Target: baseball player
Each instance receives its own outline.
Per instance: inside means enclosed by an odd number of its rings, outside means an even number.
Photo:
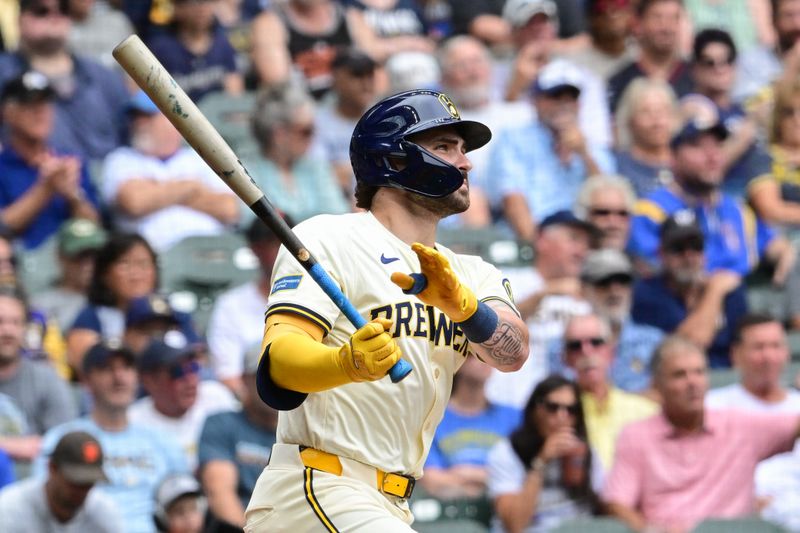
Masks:
[[[465,153],[486,144],[492,136],[485,124],[461,120],[457,109],[445,94],[420,89],[388,97],[367,111],[356,126],[350,143],[351,160],[357,180],[356,200],[367,212],[317,216],[302,223],[294,229],[368,323],[358,331],[283,247],[274,266],[258,380],[259,396],[280,412],[277,439],[268,466],[258,480],[247,510],[246,532],[366,531],[388,533],[413,531],[407,501],[421,472],[436,428],[448,402],[453,375],[470,353],[503,372],[517,370],[527,358],[527,330],[512,302],[509,289],[500,272],[477,257],[459,255],[434,242],[439,219],[469,207],[467,173],[472,166]],[[413,372],[395,384],[385,374],[401,356],[413,366]]]

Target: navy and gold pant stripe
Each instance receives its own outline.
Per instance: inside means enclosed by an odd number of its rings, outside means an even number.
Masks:
[[[304,471],[304,490],[305,496],[314,513],[321,522],[328,532],[334,533],[338,533],[339,530],[335,527],[320,505],[313,491],[313,468],[306,467]]]

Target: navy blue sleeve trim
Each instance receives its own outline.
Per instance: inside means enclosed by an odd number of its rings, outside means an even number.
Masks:
[[[300,406],[304,401],[308,395],[307,394],[279,387],[270,377],[269,368],[269,344],[260,360],[256,376],[256,384],[258,395],[264,403],[273,408],[280,411],[287,411],[292,410]]]

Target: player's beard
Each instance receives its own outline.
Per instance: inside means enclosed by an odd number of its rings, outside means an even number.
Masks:
[[[433,198],[420,195],[415,195],[414,202],[416,205],[423,208],[431,213],[443,218],[466,211],[470,207],[469,187],[467,177],[468,176],[464,175],[464,183],[455,191],[441,198]]]

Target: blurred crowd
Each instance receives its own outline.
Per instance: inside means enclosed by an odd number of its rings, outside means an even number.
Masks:
[[[356,211],[348,143],[355,123],[379,97],[413,88],[441,90],[451,97],[461,117],[489,124],[494,139],[470,155],[470,209],[441,223],[442,236],[487,235],[533,250],[532,257],[504,269],[520,313],[530,327],[531,357],[519,372],[501,375],[470,356],[455,377],[450,405],[434,438],[417,497],[485,506],[484,526],[496,532],[544,532],[575,519],[609,516],[640,532],[687,532],[705,520],[757,517],[800,532],[800,376],[790,375],[791,339],[800,329],[800,21],[800,0],[0,0],[0,488],[0,531],[241,532],[248,497],[275,441],[276,415],[255,394],[255,381],[272,268],[280,243],[186,143],[159,109],[116,64],[110,52],[126,36],[136,32],[233,146],[254,180],[291,225],[316,215]],[[253,280],[216,294],[208,321],[164,288],[161,258],[190,237],[242,238],[258,266]],[[22,263],[52,246],[57,279],[45,288],[26,287]],[[710,374],[733,376],[724,387],[710,388]],[[759,291],[771,301],[754,306]]]

